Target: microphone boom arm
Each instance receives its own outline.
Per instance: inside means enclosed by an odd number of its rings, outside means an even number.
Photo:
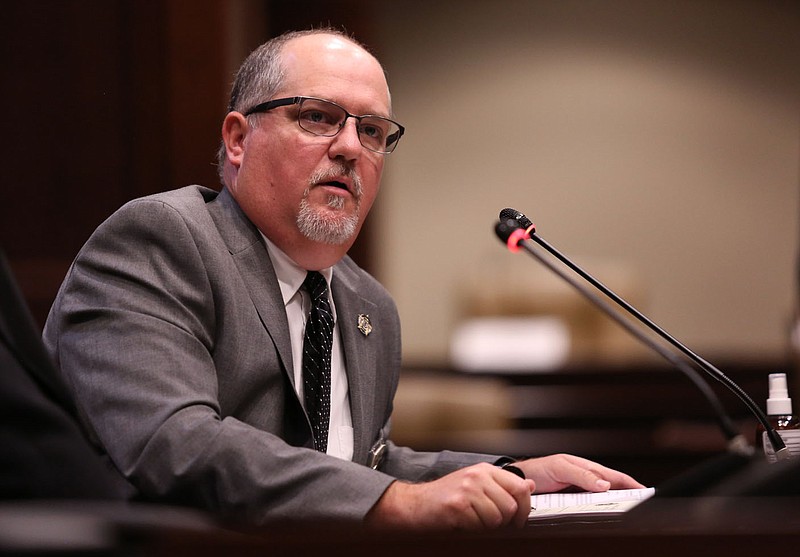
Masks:
[[[604,285],[560,253],[559,251],[535,233],[530,234],[530,238],[562,262],[599,289],[610,298],[628,311],[638,320],[679,350],[715,379],[723,384],[733,392],[755,415],[765,428],[774,449],[777,457],[781,458],[785,452],[788,457],[788,452],[784,441],[770,424],[767,417],[746,392],[717,368],[691,350]]]
[[[708,374],[731,390],[752,412],[765,429],[778,459],[788,458],[790,455],[785,443],[772,425],[765,414],[740,387],[717,368],[696,354],[645,316],[603,284],[566,257],[550,244],[536,234],[532,223],[526,235],[516,239],[516,247],[521,247],[575,288],[599,307],[634,336],[686,373],[687,366],[680,360],[676,359],[672,353],[652,342],[628,322],[621,318],[606,302],[585,289],[573,279],[527,244],[524,239],[528,238],[534,241],[556,258],[593,285],[653,331],[689,358]],[[497,224],[497,233],[511,248],[509,238],[513,231],[500,232],[500,228],[505,227],[520,230],[520,223],[516,217]],[[720,408],[718,400],[713,396],[708,396],[708,385],[700,381],[695,381],[694,375],[691,371],[688,375],[707,397],[714,408]],[[728,425],[724,425],[725,419],[721,417],[721,424],[724,432],[728,435]],[[513,227],[508,227],[508,222],[514,222]]]

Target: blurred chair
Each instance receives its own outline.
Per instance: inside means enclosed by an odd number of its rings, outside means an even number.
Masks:
[[[46,352],[39,333],[14,279],[4,254],[0,251],[0,447],[0,499],[86,499],[123,500],[126,494],[123,483],[107,465],[86,439],[78,423],[75,407],[68,390]]]

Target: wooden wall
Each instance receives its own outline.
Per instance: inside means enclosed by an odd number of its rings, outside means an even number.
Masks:
[[[213,22],[219,18],[222,2],[205,0],[195,3],[203,9],[190,18],[181,12],[184,4],[125,0],[109,2],[38,0],[10,4],[4,10],[1,37],[6,86],[0,89],[6,116],[7,163],[0,207],[0,239],[36,318],[42,323],[68,265],[92,230],[119,206],[129,199],[193,182],[217,186],[213,158],[225,87],[221,29]]]
[[[0,20],[0,48],[4,76],[0,99],[4,107],[6,164],[0,207],[0,247],[5,251],[37,321],[42,325],[68,266],[91,232],[120,205],[133,198],[194,183],[219,188],[215,160],[220,127],[233,74],[246,53],[272,35],[286,29],[329,24],[343,26],[368,42],[371,14],[362,1],[333,1],[270,2],[262,0],[107,0],[33,0],[8,3]],[[353,251],[362,264],[369,266],[369,242],[362,238]]]

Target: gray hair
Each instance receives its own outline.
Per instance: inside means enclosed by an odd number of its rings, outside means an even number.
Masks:
[[[330,27],[323,27],[314,29],[287,32],[269,40],[250,53],[239,68],[232,85],[227,112],[235,111],[243,113],[250,108],[273,97],[282,86],[285,74],[281,58],[281,53],[285,45],[292,40],[309,35],[328,34],[344,38],[368,52],[368,48],[353,37],[338,29]],[[225,143],[221,143],[217,155],[218,176],[224,185],[223,169],[226,158]],[[248,125],[255,128],[258,124],[258,114],[247,116]]]

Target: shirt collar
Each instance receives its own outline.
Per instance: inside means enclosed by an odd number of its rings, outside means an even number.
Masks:
[[[273,265],[278,281],[284,304],[287,305],[301,287],[307,275],[307,271],[299,266],[286,254],[273,243],[262,233],[261,234],[265,241],[268,253]],[[319,271],[323,276],[330,287],[333,269],[332,266]]]

